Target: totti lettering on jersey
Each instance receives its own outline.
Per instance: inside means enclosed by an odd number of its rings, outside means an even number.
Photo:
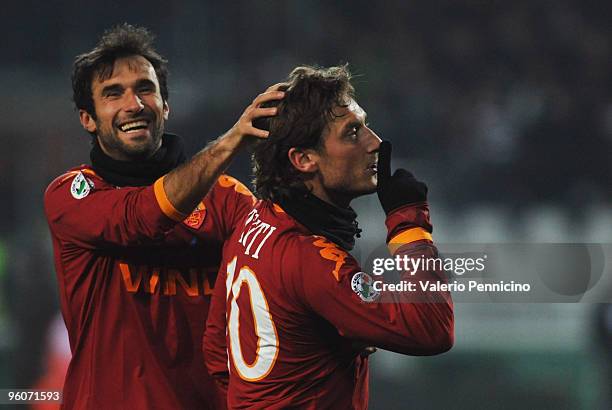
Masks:
[[[261,249],[272,234],[277,228],[261,220],[257,209],[253,209],[248,215],[245,221],[245,225],[238,241],[244,248],[244,254],[253,258],[258,259]]]

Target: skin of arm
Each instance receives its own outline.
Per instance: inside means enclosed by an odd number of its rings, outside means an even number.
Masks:
[[[202,150],[192,157],[192,159],[164,176],[163,185],[167,198],[177,210],[188,215],[205,195],[241,148],[258,138],[267,138],[270,132],[253,127],[253,122],[256,118],[275,115],[277,110],[275,107],[265,108],[259,107],[264,102],[283,98],[284,92],[276,90],[278,84],[269,88],[263,93],[256,97],[246,109],[233,127],[223,135],[210,143]]]

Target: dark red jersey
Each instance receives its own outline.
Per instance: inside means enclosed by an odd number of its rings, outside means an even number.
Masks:
[[[45,210],[52,235],[62,314],[68,330],[72,355],[64,386],[63,399],[65,408],[112,409],[162,409],[223,408],[224,400],[205,369],[201,346],[210,299],[219,264],[223,240],[229,236],[236,224],[253,206],[253,198],[245,187],[233,178],[222,176],[191,215],[183,215],[174,208],[165,195],[162,177],[153,186],[117,188],[106,182],[87,166],[80,166],[61,176],[51,183],[45,192]]]
[[[323,237],[314,235],[275,204],[268,201],[259,201],[225,244],[223,261],[212,301],[204,343],[208,369],[222,384],[227,382],[229,365],[228,408],[305,409],[365,409],[368,402],[368,360],[361,354],[365,346],[375,346],[404,354],[423,355],[440,353],[449,349],[453,342],[454,332],[453,307],[449,292],[423,292],[409,299],[398,293],[374,292],[371,286],[372,276],[363,272],[355,259],[348,253]],[[437,251],[431,239],[427,204],[423,203],[401,208],[387,218],[392,253],[398,255],[433,257]],[[410,280],[446,281],[441,272],[418,270]],[[228,348],[222,348],[224,339]]]

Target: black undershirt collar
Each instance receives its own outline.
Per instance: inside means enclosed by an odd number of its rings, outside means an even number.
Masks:
[[[351,207],[341,208],[323,201],[304,188],[291,187],[279,189],[275,192],[274,200],[290,215],[316,235],[321,235],[347,250],[352,250],[355,244],[355,236],[359,237],[361,231],[356,220],[357,215]]]
[[[95,137],[90,156],[93,170],[106,181],[116,186],[122,187],[127,186],[143,186],[150,185],[160,177],[171,171],[186,160],[182,138],[175,134],[165,133],[162,138],[162,145],[158,151],[151,157],[147,159],[134,161],[124,161],[116,160],[108,156],[101,148],[98,141]]]

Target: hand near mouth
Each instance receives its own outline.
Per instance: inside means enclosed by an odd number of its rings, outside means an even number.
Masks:
[[[378,161],[377,193],[382,206],[388,216],[394,210],[406,205],[426,201],[428,189],[424,183],[419,181],[408,171],[402,168],[397,169],[392,176],[391,171],[391,156],[392,146],[389,141],[382,141],[379,148]]]

